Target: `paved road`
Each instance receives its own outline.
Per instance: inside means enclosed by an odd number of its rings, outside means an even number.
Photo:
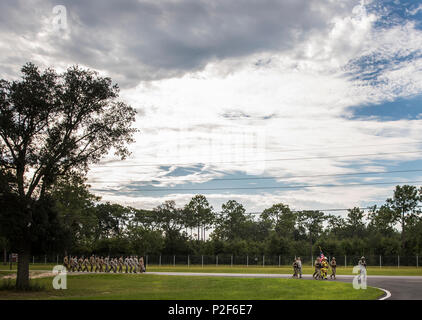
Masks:
[[[422,300],[422,276],[390,276],[368,275],[367,280],[367,285],[380,288],[390,291],[391,295],[387,300]],[[189,276],[203,276],[236,277],[272,278],[291,278],[291,274],[254,274],[232,273],[199,273],[177,272],[147,272],[146,274]],[[352,283],[354,276],[350,275],[337,275],[337,281]],[[311,275],[303,275],[304,279],[308,280],[312,279]],[[70,274],[91,274],[84,272],[82,273],[76,272]],[[35,270],[40,271],[51,272],[51,270]]]
[[[422,276],[373,276],[367,275],[367,282],[368,286],[378,287],[389,291],[392,295],[387,300],[422,300]],[[147,274],[167,275],[190,276],[213,276],[236,277],[272,278],[291,278],[291,274],[251,274],[229,273],[196,273],[174,272],[147,272]],[[352,283],[354,276],[350,275],[337,275],[337,281]],[[304,279],[310,280],[312,279],[311,275],[303,275]]]

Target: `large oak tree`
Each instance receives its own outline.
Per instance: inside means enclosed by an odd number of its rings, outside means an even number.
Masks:
[[[96,163],[111,150],[122,159],[128,155],[127,143],[132,142],[135,130],[132,126],[136,112],[132,107],[118,100],[119,88],[107,77],[102,77],[93,71],[74,66],[59,74],[52,69],[41,70],[31,62],[22,67],[22,78],[14,81],[0,80],[0,151],[1,203],[0,220],[1,234],[7,238],[19,255],[18,269],[16,285],[21,289],[29,286],[29,258],[32,244],[49,235],[49,226],[57,221],[49,203],[49,194],[58,178],[68,175],[85,175],[91,164]]]

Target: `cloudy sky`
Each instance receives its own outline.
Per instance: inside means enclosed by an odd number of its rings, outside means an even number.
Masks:
[[[110,76],[121,88],[121,98],[138,110],[136,126],[140,131],[131,147],[132,155],[123,162],[109,155],[88,174],[92,190],[105,200],[143,208],[151,208],[170,198],[181,206],[197,193],[205,194],[216,210],[229,198],[242,202],[248,212],[257,212],[278,202],[288,203],[294,209],[326,209],[379,204],[392,195],[394,183],[422,184],[422,1],[298,0],[251,0],[211,1],[194,0],[52,1],[0,1],[0,78],[16,79],[24,62],[31,61],[43,67],[53,67],[60,71],[74,64],[97,70],[100,74]]]

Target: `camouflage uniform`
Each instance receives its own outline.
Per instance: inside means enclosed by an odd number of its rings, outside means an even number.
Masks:
[[[105,271],[106,272],[108,273],[110,270],[110,262],[109,257],[105,257],[104,259]]]
[[[123,271],[123,267],[124,261],[122,256],[121,256],[118,261],[118,265],[119,267],[118,272],[122,273]]]
[[[67,271],[69,271],[70,267],[69,269],[69,261],[67,256],[65,256],[63,260],[63,263]]]
[[[99,260],[100,273],[101,272],[103,272],[104,260],[104,259],[102,256]]]
[[[324,257],[324,258],[321,263],[321,276],[322,274],[321,278],[325,280],[327,280],[328,267],[329,267],[327,260],[328,259]]]
[[[95,271],[96,273],[99,269],[100,268],[99,257],[96,257],[95,260]]]
[[[294,260],[293,264],[292,264],[294,272],[293,277],[293,278],[297,278],[298,276],[298,267],[297,260]]]
[[[69,262],[69,272],[72,272],[73,264],[73,257],[70,257]]]
[[[366,270],[367,263],[366,265],[365,257],[362,256],[358,263],[358,265],[364,267]]]
[[[72,261],[72,272],[73,272],[77,271],[78,261],[77,256],[75,256]]]
[[[87,257],[86,256],[83,262],[83,270],[81,271],[86,272],[84,271],[89,272],[89,266],[88,268],[89,264],[89,261]]]
[[[133,262],[134,269],[134,273],[137,273],[138,267],[139,261],[138,263],[138,259],[136,256],[133,258],[134,264]]]
[[[77,270],[78,272],[82,271],[83,259],[83,257],[80,257],[78,260],[78,270]]]
[[[89,261],[90,265],[90,272],[93,272],[93,270],[95,263],[95,259],[93,255],[92,254]]]
[[[315,271],[313,275],[313,278],[318,280],[321,279],[321,262],[319,256],[315,261]]]
[[[336,279],[336,260],[334,256],[331,260],[330,265],[331,265],[332,273],[330,276],[331,280],[332,278]]]
[[[113,261],[113,270],[115,274],[118,270],[119,262],[119,260],[117,258],[115,258],[111,261]]]
[[[302,278],[302,262],[300,257],[297,258],[298,273],[300,278]]]
[[[140,273],[145,272],[144,261],[142,255],[139,259],[139,267]]]

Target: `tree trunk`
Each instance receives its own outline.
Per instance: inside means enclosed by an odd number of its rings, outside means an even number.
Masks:
[[[7,263],[7,252],[5,246],[3,250],[4,252],[4,260],[3,258],[4,262],[3,264],[6,265]]]
[[[29,286],[29,269],[30,255],[30,251],[29,247],[22,248],[24,249],[18,251],[18,267],[17,271],[16,288],[19,290],[23,290],[28,288]]]
[[[311,258],[313,255],[313,251],[312,236],[310,231],[310,244]]]
[[[404,210],[402,213],[402,227],[401,240],[402,254],[404,254],[405,246],[405,225],[404,214]]]

